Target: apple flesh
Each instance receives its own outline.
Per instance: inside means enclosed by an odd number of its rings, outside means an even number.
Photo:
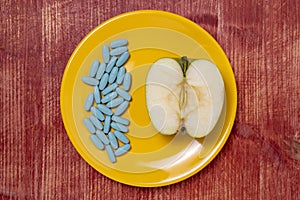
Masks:
[[[148,73],[146,81],[146,100],[148,112],[153,125],[161,134],[170,135],[180,132],[181,133],[186,132],[191,136],[197,138],[203,137],[210,133],[215,126],[220,116],[224,102],[224,94],[225,92],[223,79],[216,65],[210,61],[202,59],[196,60],[190,60],[184,57],[178,60],[171,58],[163,58],[153,63]]]

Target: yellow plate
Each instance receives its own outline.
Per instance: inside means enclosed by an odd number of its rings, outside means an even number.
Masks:
[[[60,98],[62,118],[68,135],[72,143],[81,156],[94,168],[102,174],[116,181],[129,185],[146,187],[163,186],[178,182],[191,176],[205,167],[219,152],[228,138],[234,122],[237,104],[237,95],[235,79],[231,66],[225,54],[219,45],[208,33],[195,23],[179,15],[161,11],[144,10],[126,13],[113,18],[98,26],[84,38],[74,51],[66,67],[62,81]],[[184,55],[193,58],[200,58],[209,59],[217,65],[224,79],[226,94],[226,102],[220,119],[213,131],[207,137],[197,140],[184,135],[163,136],[153,128],[147,112],[145,98],[145,79],[151,63],[162,57],[180,57]],[[83,84],[81,77],[89,74],[90,64],[96,59],[102,61],[101,52],[102,46],[118,38],[126,38],[129,42],[128,46],[131,56],[125,67],[132,73],[133,83],[130,92],[133,97],[128,110],[124,116],[131,120],[128,136],[132,147],[129,153],[117,158],[117,163],[110,163],[105,151],[98,150],[90,141],[88,132],[84,126],[82,118],[91,115],[83,109],[86,96],[93,91],[93,87]]]

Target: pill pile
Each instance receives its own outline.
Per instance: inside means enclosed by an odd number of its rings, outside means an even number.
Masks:
[[[87,95],[84,106],[84,110],[91,112],[90,118],[86,117],[83,120],[84,125],[91,134],[90,138],[92,142],[98,149],[103,150],[105,149],[109,159],[112,163],[116,163],[116,157],[124,154],[129,151],[131,147],[130,142],[126,134],[128,131],[129,120],[121,116],[127,109],[132,98],[128,91],[130,90],[132,79],[130,72],[126,72],[124,65],[130,57],[127,46],[128,42],[126,39],[118,39],[110,43],[110,49],[106,44],[102,48],[102,54],[103,62],[96,60],[91,64],[89,75],[81,77],[83,82],[93,87],[93,92]]]

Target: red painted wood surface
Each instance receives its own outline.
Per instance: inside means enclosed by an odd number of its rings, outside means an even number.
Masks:
[[[257,1],[253,0],[199,1],[160,1],[156,0],[138,1],[93,1],[89,0],[61,1],[19,1],[0,1],[0,4],[0,166],[0,198],[5,199],[121,199],[202,199],[300,199],[300,37],[300,0],[279,0]],[[236,78],[238,90],[238,107],[236,121],[232,133],[222,151],[206,168],[189,179],[173,185],[157,188],[140,188],[128,186],[112,181],[91,168],[79,155],[69,140],[62,122],[59,104],[60,86],[65,66],[73,50],[85,35],[100,23],[118,14],[139,9],[158,9],[173,12],[189,18],[200,25],[213,35],[223,48],[231,62]]]

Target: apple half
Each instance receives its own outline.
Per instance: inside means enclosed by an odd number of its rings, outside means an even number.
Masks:
[[[224,83],[220,72],[215,64],[207,60],[202,59],[196,60],[192,60],[185,57],[179,59],[167,58],[162,58],[153,63],[147,75],[146,82],[146,100],[148,112],[153,125],[161,134],[170,135],[177,133],[187,133],[191,136],[197,138],[203,137],[210,133],[215,126],[220,116],[223,107],[225,95]]]

